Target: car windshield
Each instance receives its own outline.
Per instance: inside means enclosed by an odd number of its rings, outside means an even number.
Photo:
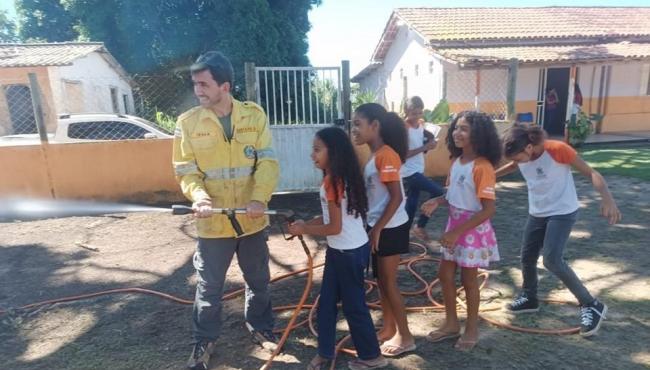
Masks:
[[[147,126],[171,135],[172,133],[167,129],[156,124],[152,122],[139,117],[133,117],[133,119],[143,124],[147,125]]]

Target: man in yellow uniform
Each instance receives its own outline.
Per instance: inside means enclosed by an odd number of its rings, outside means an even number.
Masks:
[[[269,219],[263,213],[277,183],[279,174],[278,164],[271,146],[272,142],[271,133],[263,109],[252,102],[240,102],[232,97],[233,69],[229,60],[219,52],[210,51],[200,56],[190,69],[195,93],[201,104],[178,117],[174,140],[173,161],[175,173],[185,196],[193,202],[193,209],[197,218],[198,243],[193,261],[198,280],[193,311],[193,335],[195,344],[187,366],[192,369],[206,369],[221,328],[221,301],[226,273],[235,252],[246,283],[245,319],[255,341],[266,346],[277,341],[272,332],[274,322],[268,286],[270,278],[268,263],[269,254],[264,231]],[[236,216],[244,234],[238,236],[227,216],[212,214],[212,208],[246,208],[247,214]]]

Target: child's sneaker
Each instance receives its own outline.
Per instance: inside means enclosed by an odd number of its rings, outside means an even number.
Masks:
[[[511,312],[516,314],[520,313],[524,313],[535,312],[539,311],[539,304],[537,298],[528,297],[526,293],[520,293],[515,300],[511,303],[507,305],[507,309]]]
[[[608,308],[605,304],[595,299],[591,304],[587,305],[581,307],[580,311],[581,323],[580,335],[584,337],[590,336],[596,334],[605,318]]]
[[[192,353],[187,363],[187,368],[193,370],[207,370],[210,358],[216,347],[214,342],[200,341],[196,343],[195,342]]]

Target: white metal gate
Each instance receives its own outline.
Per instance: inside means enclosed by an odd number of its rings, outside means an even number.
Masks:
[[[280,164],[280,181],[276,190],[280,192],[301,191],[316,191],[321,184],[322,173],[314,167],[310,156],[314,134],[323,127],[334,124],[336,120],[343,118],[342,99],[342,83],[340,67],[255,67],[255,88],[257,102],[265,109],[274,141],[274,148]]]

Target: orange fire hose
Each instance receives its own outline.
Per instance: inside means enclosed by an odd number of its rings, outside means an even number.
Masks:
[[[317,296],[312,304],[305,304],[311,289],[313,277],[313,271],[317,268],[323,267],[323,263],[314,265],[312,255],[303,240],[300,240],[307,258],[307,267],[302,269],[281,275],[271,279],[271,283],[307,272],[307,281],[301,297],[298,304],[275,307],[274,311],[294,310],[286,327],[274,332],[282,332],[281,338],[274,352],[261,369],[269,369],[274,359],[281,351],[290,333],[293,329],[307,325],[312,333],[317,336],[317,332],[314,326],[314,317],[318,304],[319,296]],[[440,282],[437,278],[429,282],[414,270],[414,265],[427,262],[439,262],[439,259],[427,255],[427,248],[422,244],[411,242],[412,246],[423,250],[420,254],[400,261],[415,279],[422,283],[423,287],[415,291],[401,292],[405,296],[412,296],[425,295],[432,305],[413,307],[415,306],[406,307],[408,312],[443,311],[445,306],[433,299],[432,288]],[[0,315],[6,314],[10,311],[22,311],[52,304],[83,300],[113,294],[135,293],[153,295],[177,303],[191,305],[193,300],[183,299],[158,291],[141,288],[119,288],[86,294],[53,299],[25,305],[14,309],[0,310]],[[479,317],[494,326],[522,333],[550,335],[567,335],[579,332],[579,327],[556,329],[526,328],[502,322],[485,316],[480,312],[493,311],[500,308],[482,308],[479,313]],[[352,355],[357,354],[354,350],[345,348],[345,344],[349,341],[350,337],[348,334],[337,343],[335,354],[344,353]],[[244,287],[224,295],[223,300],[233,299],[244,293]],[[482,270],[479,275],[483,280],[479,289],[484,288],[487,283],[489,274]],[[307,318],[295,324],[302,310],[309,310]],[[370,293],[377,284],[373,281],[365,281],[369,285],[365,293]],[[379,309],[379,301],[367,303],[371,309]],[[549,303],[570,304],[570,302],[555,300],[542,300]],[[462,310],[466,308],[465,303],[458,297],[458,304]],[[336,357],[332,362],[332,369],[334,369]],[[462,287],[458,289],[458,293],[462,292]]]

